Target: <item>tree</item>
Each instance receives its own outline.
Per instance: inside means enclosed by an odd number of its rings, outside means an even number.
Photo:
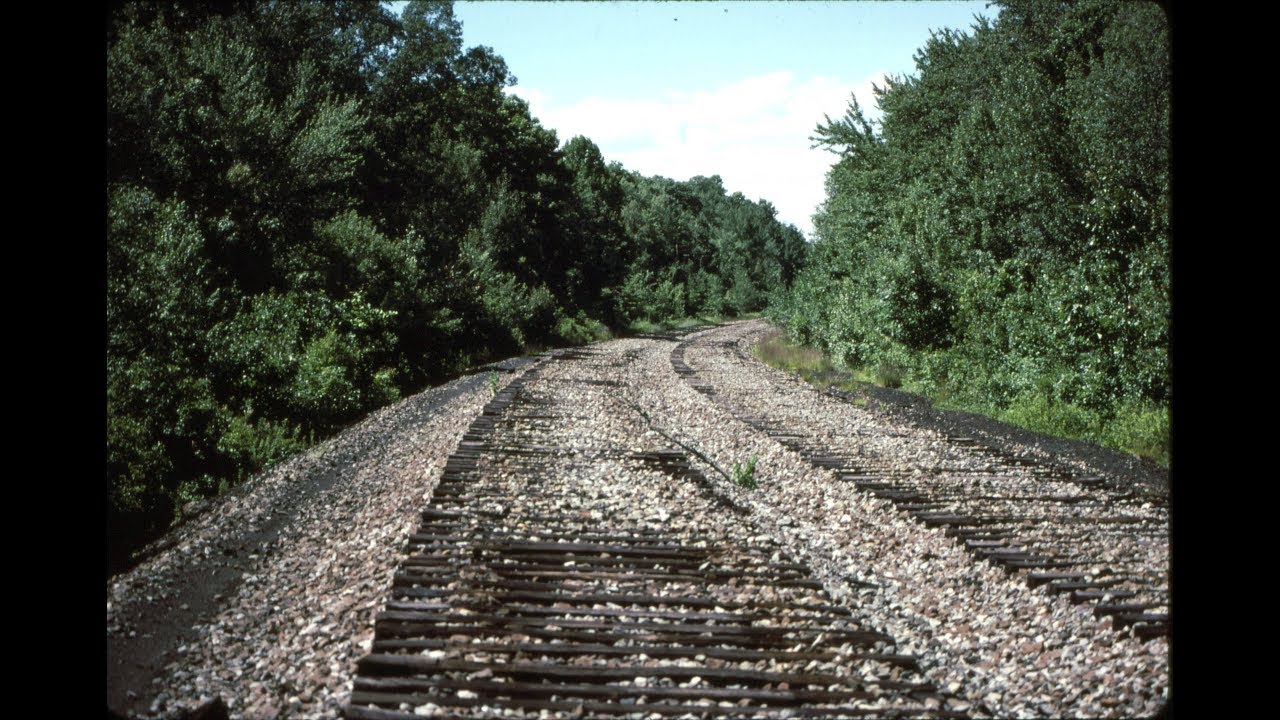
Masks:
[[[855,99],[839,121],[826,117],[810,140],[840,156],[827,177],[827,199],[815,219],[816,242],[790,296],[774,303],[796,336],[818,341],[850,363],[871,364],[909,359],[922,382],[943,383],[995,408],[1038,393],[1108,413],[1120,404],[1168,398],[1169,66],[1167,22],[1155,4],[1091,0],[1063,4],[1052,0],[1005,1],[995,24],[981,19],[967,32],[935,31],[916,55],[916,74],[891,79],[875,92],[883,115],[878,131],[866,121]]]

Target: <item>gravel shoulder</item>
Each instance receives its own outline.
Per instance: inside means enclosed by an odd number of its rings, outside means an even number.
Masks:
[[[249,480],[155,543],[139,565],[110,579],[107,589],[107,705],[110,710],[129,717],[173,717],[219,694],[227,701],[233,713],[245,717],[332,717],[350,686],[350,667],[371,633],[373,607],[382,599],[394,562],[394,552],[432,491],[444,460],[490,395],[488,370],[498,371],[503,384],[531,362],[517,357],[418,394],[379,411],[327,441]]]

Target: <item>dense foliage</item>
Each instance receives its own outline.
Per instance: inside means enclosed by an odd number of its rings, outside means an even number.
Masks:
[[[502,90],[514,82],[503,60],[488,47],[462,48],[460,26],[448,2],[413,2],[399,17],[370,2],[256,2],[204,4],[139,2],[117,8],[107,26],[107,479],[109,564],[167,527],[184,503],[217,493],[261,467],[414,390],[484,359],[547,343],[586,341],[608,326],[694,314],[758,311],[794,277],[806,249],[799,231],[776,222],[772,206],[726,193],[717,176],[681,182],[640,176],[605,161],[592,141],[578,136],[563,145],[532,117],[526,103]]]
[[[1113,0],[1008,0],[994,23],[980,19],[970,32],[936,31],[916,56],[917,75],[891,79],[876,91],[883,118],[874,129],[854,100],[844,118],[819,125],[815,140],[841,157],[827,177],[827,199],[815,219],[817,240],[791,294],[772,311],[798,341],[816,343],[850,366],[880,368],[886,377],[903,376],[917,388],[1016,416],[1043,414],[1056,407],[1062,431],[1088,435],[1088,424],[1162,423],[1166,437],[1169,395],[1170,52],[1167,19],[1156,4]]]

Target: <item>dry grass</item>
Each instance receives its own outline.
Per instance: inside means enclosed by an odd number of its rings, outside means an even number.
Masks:
[[[753,350],[757,358],[772,367],[796,373],[804,380],[819,390],[835,387],[843,391],[855,393],[859,396],[851,400],[855,405],[866,405],[865,388],[868,378],[864,372],[850,372],[838,369],[830,357],[818,349],[790,342],[782,331],[777,331],[765,337]]]
[[[805,346],[798,346],[788,341],[783,332],[779,331],[768,336],[754,348],[755,355],[761,360],[772,367],[793,371],[828,372],[835,369],[829,357],[817,349]]]

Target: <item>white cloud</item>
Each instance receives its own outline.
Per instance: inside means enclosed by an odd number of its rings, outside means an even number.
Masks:
[[[711,90],[691,92],[670,92],[659,98],[642,99],[588,98],[565,106],[536,88],[515,87],[510,90],[530,103],[531,112],[547,127],[555,129],[562,142],[576,135],[588,136],[599,146],[607,159],[619,161],[630,170],[682,180],[698,175],[720,175],[729,193],[739,191],[752,200],[765,199],[773,203],[781,220],[794,224],[809,237],[812,233],[811,216],[824,198],[824,177],[836,156],[824,150],[810,148],[810,136],[825,114],[838,119],[846,110],[850,94],[855,94],[869,120],[880,117],[871,90],[872,83],[883,84],[884,73],[878,72],[857,83],[831,77],[795,78],[791,72],[784,71],[743,79]]]

